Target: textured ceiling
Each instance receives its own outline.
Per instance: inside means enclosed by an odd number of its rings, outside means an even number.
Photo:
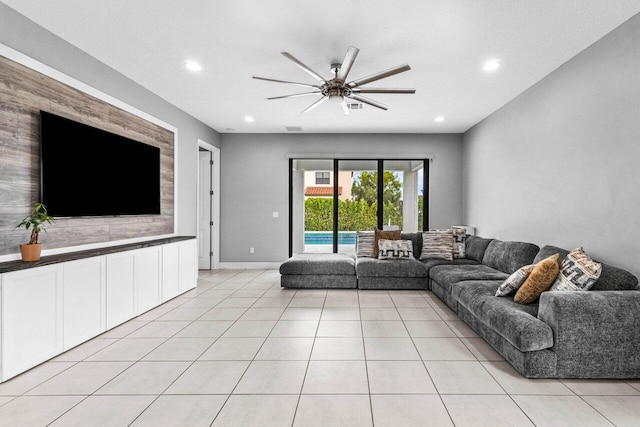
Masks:
[[[463,132],[499,108],[591,44],[640,11],[639,0],[478,0],[370,0],[313,2],[305,0],[184,0],[102,0],[1,0],[4,3],[220,132],[286,132],[285,126],[300,126],[303,132],[324,133],[426,133]],[[266,97],[305,92],[304,88],[252,79],[252,75],[315,84],[314,80],[279,52],[286,51],[326,78],[331,78],[330,63],[342,59],[350,44],[361,50],[349,75],[349,81],[408,62],[412,70],[369,84],[373,87],[416,88],[416,95],[368,95],[390,106],[387,112],[368,106],[345,117],[339,104],[326,102],[308,113],[300,113],[317,98],[307,97],[267,101]],[[484,60],[499,57],[503,66],[492,74],[482,70]],[[205,69],[198,73],[187,72],[182,65],[186,59],[197,59]],[[256,118],[252,124],[244,121],[246,114]],[[433,121],[439,115],[446,117],[442,123]]]

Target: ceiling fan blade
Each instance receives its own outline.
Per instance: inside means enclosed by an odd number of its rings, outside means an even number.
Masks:
[[[369,76],[367,77],[350,82],[348,85],[353,88],[359,86],[400,73],[406,71],[410,70],[411,68],[408,64],[404,64]]]
[[[281,54],[291,60],[303,70],[309,74],[317,80],[321,82],[326,83],[326,80],[321,76],[317,73],[311,69],[288,52],[281,52]]]
[[[358,48],[351,46],[349,46],[342,63],[340,69],[337,74],[337,79],[345,81],[349,72],[359,52]]]
[[[321,98],[316,101],[304,110],[303,109],[302,113],[305,113],[313,109],[319,105],[327,100],[329,98],[326,96],[322,96]]]
[[[286,81],[268,78],[253,76],[253,79],[255,79],[273,82],[291,84],[304,87],[317,88],[319,88],[319,86],[309,84]]]
[[[352,94],[353,95],[351,95],[347,97],[364,103],[378,108],[386,111],[389,107],[386,105],[373,100],[368,98]]]
[[[346,116],[350,114],[350,111],[345,100],[344,99],[341,103],[341,104],[343,111],[344,115]]]
[[[280,96],[266,98],[267,100],[271,100],[289,98],[299,97],[313,95],[322,93],[319,91],[313,91],[315,92],[310,92],[295,94]]]
[[[352,92],[358,94],[363,93],[371,93],[392,94],[415,94],[416,90],[414,89],[395,89],[373,88],[361,88],[357,87],[352,89]]]

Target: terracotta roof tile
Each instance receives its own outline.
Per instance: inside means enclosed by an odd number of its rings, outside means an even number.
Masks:
[[[312,197],[329,197],[333,196],[333,187],[328,187],[310,186],[305,188],[304,195]],[[342,186],[338,186],[338,196],[342,195]]]

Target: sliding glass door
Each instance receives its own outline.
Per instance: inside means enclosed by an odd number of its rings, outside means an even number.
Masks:
[[[428,186],[429,164],[427,159],[398,160],[372,159],[289,159],[290,199],[289,253],[355,253],[355,236],[357,231],[380,229],[401,230],[405,232],[417,232],[428,228]]]
[[[338,199],[338,229],[339,243],[337,252],[344,253],[355,253],[355,236],[357,231],[374,230],[378,225],[377,212],[377,174],[378,164],[377,160],[337,160],[340,187],[344,189],[348,188],[348,193]]]

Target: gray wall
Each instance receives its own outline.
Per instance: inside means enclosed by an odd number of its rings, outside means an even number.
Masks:
[[[508,240],[522,240],[542,244],[553,244],[569,250],[581,246],[596,259],[627,269],[640,277],[640,176],[639,172],[640,143],[640,14],[636,16],[579,54],[499,110],[465,133],[463,138],[464,156],[463,180],[464,196],[464,222],[477,227],[478,235]]]
[[[197,138],[216,146],[220,147],[220,138],[217,132],[106,65],[59,38],[0,2],[0,43],[5,45],[84,83],[176,127],[178,135],[178,161],[176,173],[178,200],[178,222],[177,233],[181,235],[196,235],[197,225],[197,193]]]
[[[462,186],[460,168],[462,164],[462,137],[457,134],[438,135],[384,134],[222,134],[221,139],[221,262],[280,262],[288,257],[288,155],[307,153],[340,157],[369,157],[378,158],[387,154],[398,156],[417,157],[431,155],[434,159],[430,165],[430,227],[439,228],[459,224],[462,218]],[[280,213],[279,218],[272,218],[273,211]],[[250,246],[255,248],[255,254],[248,253]]]

